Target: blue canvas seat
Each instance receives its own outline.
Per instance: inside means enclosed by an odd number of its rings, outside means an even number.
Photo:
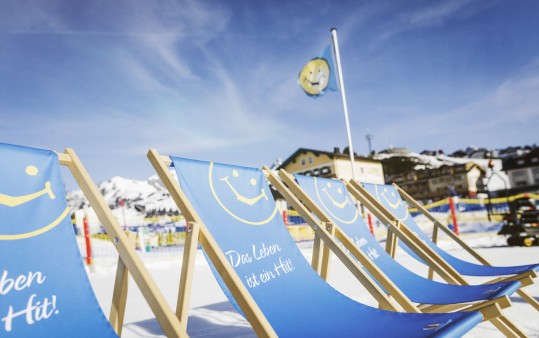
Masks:
[[[99,215],[103,213],[96,204],[96,189],[72,149],[60,154],[47,150],[42,150],[0,143],[0,337],[113,337],[122,331],[116,326],[124,320],[118,317],[118,311],[123,312],[124,302],[114,300],[110,321],[104,315],[96,299],[86,273],[75,237],[60,171],[60,161],[68,163],[78,182],[85,185],[83,189]],[[152,289],[152,282],[142,270],[142,264],[134,258],[136,254],[119,226],[115,227],[102,217],[105,226],[112,237],[117,239],[121,265],[126,267],[133,273],[133,277],[140,282],[139,287],[143,284],[141,276],[149,281],[144,292],[158,306],[163,306],[164,300],[157,291]],[[163,328],[172,337],[178,337],[180,325],[170,308],[156,312],[169,314],[167,319],[160,318],[162,326],[177,326],[176,330]],[[118,300],[126,291],[117,285],[115,296]]]
[[[210,261],[217,278],[232,303],[237,305],[253,326],[258,335],[291,337],[368,336],[390,337],[461,336],[482,320],[481,313],[468,312],[441,314],[400,313],[376,309],[354,301],[338,292],[321,279],[309,265],[289,234],[279,213],[263,172],[257,169],[173,157],[169,159],[159,155],[155,150],[149,150],[149,158],[188,222],[189,239],[185,250],[191,250],[193,243],[200,243]],[[189,285],[189,269],[182,266],[182,280]],[[168,171],[168,166],[172,163],[178,177],[177,182]],[[190,260],[184,254],[184,264]],[[183,292],[180,285],[180,293],[189,294],[188,290]]]
[[[490,277],[497,276],[486,283],[493,283],[503,281],[520,281],[522,285],[516,293],[537,310],[539,310],[539,302],[534,298],[526,293],[522,288],[533,283],[539,269],[539,264],[534,264],[510,266],[494,266],[445,226],[441,224],[416,201],[404,191],[396,186],[390,185],[362,184],[353,180],[349,182],[348,187],[354,196],[360,200],[366,207],[398,236],[406,231],[413,240],[399,240],[400,247],[419,261],[429,266],[429,278],[436,272],[449,283],[467,284],[462,275]],[[464,260],[454,256],[439,247],[434,241],[440,231],[444,233],[463,248],[476,262]],[[433,240],[428,236],[418,225],[407,209],[407,205],[401,196],[405,197],[407,202],[420,210],[433,225]],[[402,228],[394,227],[395,223]]]
[[[359,209],[355,203],[355,199],[348,193],[344,182],[333,179],[318,178],[300,175],[294,175],[297,182],[302,189],[335,224],[355,243],[367,254],[384,273],[390,279],[414,302],[430,304],[446,304],[463,303],[495,299],[501,296],[513,294],[521,285],[518,281],[500,283],[489,285],[466,286],[449,284],[433,281],[417,275],[401,265],[390,256],[381,246],[371,233],[361,217]]]
[[[293,203],[294,207],[312,227],[317,226],[312,214],[325,224],[330,224],[334,235],[349,250],[350,256],[359,261],[393,297],[405,307],[408,301],[419,303],[418,308],[425,312],[474,309],[483,312],[486,319],[492,322],[500,331],[508,336],[524,336],[523,332],[498,309],[507,307],[511,304],[507,296],[512,294],[522,285],[516,281],[474,286],[449,284],[437,282],[422,277],[405,268],[386,253],[364,223],[355,200],[349,193],[345,184],[339,180],[297,175],[292,176],[280,169],[279,175],[289,188],[284,186],[270,174],[270,181],[285,198],[290,194],[286,190],[292,191],[303,204]],[[363,255],[354,250],[357,246]],[[327,275],[326,271],[321,271],[322,276]],[[323,264],[327,270],[329,264]]]
[[[514,266],[492,266],[465,261],[452,255],[435,244],[431,239],[418,225],[407,209],[407,204],[402,199],[399,193],[395,187],[391,185],[385,185],[369,184],[363,183],[363,187],[400,221],[412,231],[433,250],[458,271],[461,275],[478,276],[487,276],[516,275],[530,271],[539,271],[539,264],[522,265]],[[417,257],[410,248],[406,247],[405,250],[410,253],[415,257]]]

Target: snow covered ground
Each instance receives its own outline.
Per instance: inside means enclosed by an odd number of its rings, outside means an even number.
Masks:
[[[188,333],[193,337],[256,337],[247,320],[237,313],[228,301],[215,280],[200,249],[197,255],[188,327]],[[518,247],[507,247],[504,238],[493,233],[462,234],[462,237],[492,263],[498,265],[509,265],[533,263],[539,262],[539,247],[524,248]],[[141,254],[145,264],[172,308],[175,310],[181,264],[182,248],[165,252]],[[162,331],[136,285],[131,281],[128,297],[123,337],[165,337]],[[115,259],[111,257],[96,260],[94,271],[88,274],[99,302],[104,311],[108,315],[111,301],[115,270]],[[342,293],[358,301],[375,306],[375,302],[357,281],[337,259],[333,259],[330,274],[329,283]],[[507,317],[517,324],[529,337],[539,337],[539,313],[515,294],[511,299],[513,306],[505,311]],[[504,336],[489,323],[482,323],[466,335],[466,337],[501,337]],[[426,275],[426,269],[400,251],[397,257],[402,264],[419,274]],[[311,260],[312,242],[303,242],[298,244],[307,259]],[[442,240],[439,244],[456,255],[462,257],[462,251],[452,244]],[[539,300],[539,284],[534,284],[525,289],[530,295]],[[467,278],[471,283],[482,283],[482,278]]]

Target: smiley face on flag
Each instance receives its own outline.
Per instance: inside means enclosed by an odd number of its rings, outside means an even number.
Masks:
[[[299,85],[305,92],[307,94],[311,96],[318,96],[322,94],[328,87],[331,74],[330,70],[330,66],[327,60],[323,58],[314,58],[307,63],[301,71],[298,79]]]
[[[312,98],[317,98],[323,95],[328,91],[338,91],[338,87],[334,70],[333,51],[332,46],[328,45],[319,55],[308,62],[306,64],[300,72],[297,80],[298,84],[306,94]]]
[[[222,209],[232,217],[240,222],[252,225],[261,225],[269,222],[277,214],[277,208],[267,184],[265,177],[261,171],[247,168],[236,167],[224,165],[217,165],[212,162],[209,167],[209,184],[213,196]]]

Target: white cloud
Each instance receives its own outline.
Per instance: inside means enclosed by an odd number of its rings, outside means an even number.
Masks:
[[[403,22],[407,22],[416,26],[423,27],[437,25],[441,24],[445,21],[453,17],[457,12],[461,10],[471,2],[471,0],[451,0],[449,1],[439,1],[431,3],[431,5],[411,12],[405,13],[400,17]]]
[[[441,1],[436,1],[421,3],[421,6],[412,9],[404,8],[402,12],[398,11],[399,6],[394,6],[388,7],[391,12],[384,15],[389,19],[382,20],[381,25],[382,28],[377,37],[376,42],[379,43],[395,36],[412,30],[429,28],[444,25],[449,21],[458,18],[475,15],[486,8],[492,6],[495,2],[478,2],[470,0],[445,0]],[[397,12],[394,11],[397,7]]]
[[[537,139],[536,134],[537,123],[539,119],[539,61],[531,64],[474,100],[470,102],[462,102],[459,108],[449,111],[445,111],[439,107],[430,107],[430,111],[419,111],[412,109],[403,112],[402,117],[395,121],[390,121],[379,128],[378,139],[406,146],[413,144],[425,144],[426,141],[439,146],[452,146],[460,141],[465,144],[480,143],[484,145],[512,142],[532,142]]]

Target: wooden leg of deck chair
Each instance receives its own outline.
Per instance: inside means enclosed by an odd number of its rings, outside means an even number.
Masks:
[[[489,321],[502,333],[507,337],[511,337],[518,338],[518,337],[523,338],[527,337],[517,326],[504,316],[494,318]]]
[[[437,244],[438,234],[438,228],[437,224],[435,224],[433,230],[432,239],[433,243]],[[429,266],[428,273],[428,279],[433,280],[434,276],[434,270],[433,268]]]
[[[393,258],[395,258],[396,252],[396,248],[398,239],[394,232],[389,228],[388,227],[386,238],[386,252]]]
[[[539,302],[533,297],[527,294],[524,290],[520,289],[518,291],[517,289],[517,294],[520,296],[527,302],[537,310],[539,311]]]
[[[188,222],[186,230],[186,234],[182,264],[178,296],[176,313],[181,325],[182,331],[186,331],[187,329],[188,316],[193,277],[198,240],[200,229],[200,225],[195,222]]]
[[[434,276],[434,271],[431,266],[430,268],[429,266],[428,271],[428,278],[429,280],[433,280]]]
[[[313,249],[311,265],[314,270],[315,270],[317,274],[321,275],[322,272],[321,268],[322,262],[322,250],[323,244],[322,240],[319,235],[315,232],[313,245]]]
[[[323,249],[321,269],[321,274],[320,274],[323,279],[327,281],[328,276],[329,274],[331,253],[331,249],[327,245],[323,245]],[[334,227],[330,224],[326,224],[326,229],[331,235],[333,237],[335,236]]]
[[[118,259],[116,275],[114,288],[109,320],[110,324],[118,335],[121,336],[122,332],[124,319],[128,288],[128,282],[129,272],[120,256]],[[126,233],[129,241],[133,247],[135,246],[136,236],[133,232]]]

